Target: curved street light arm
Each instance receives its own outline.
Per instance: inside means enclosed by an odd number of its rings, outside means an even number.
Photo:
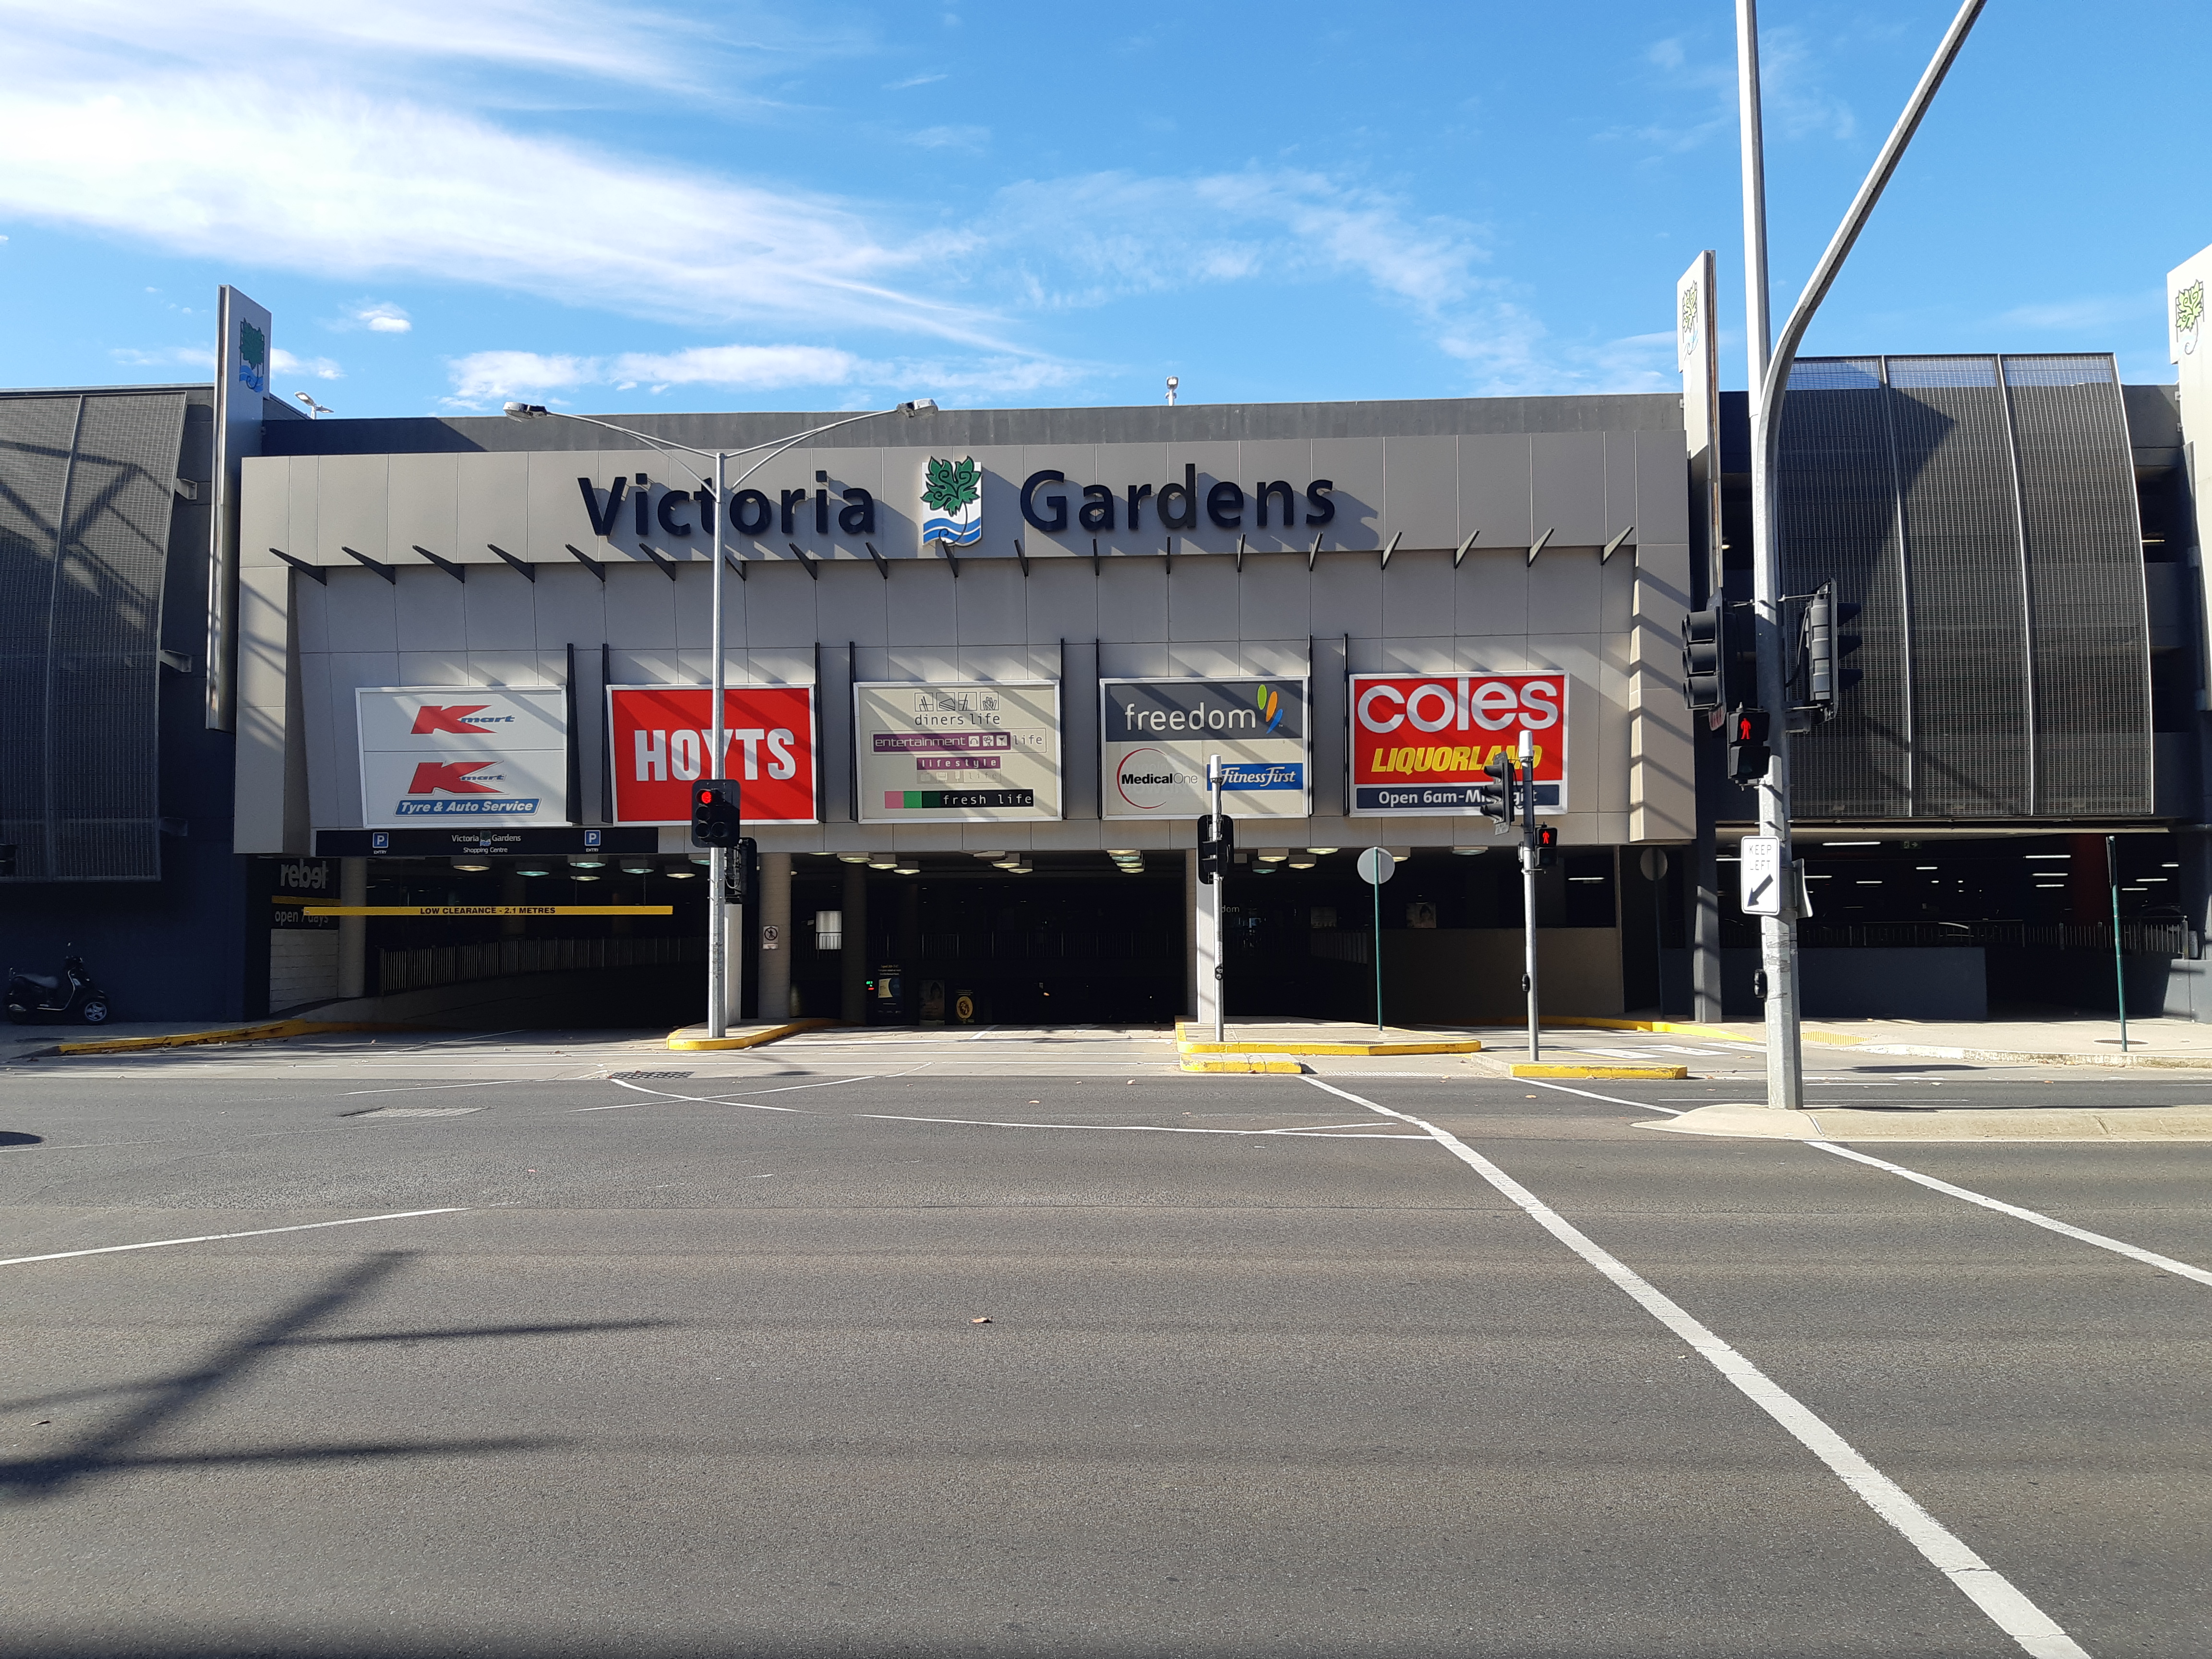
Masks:
[[[1784,326],[1765,368],[1759,405],[1765,416],[1765,439],[1771,460],[1778,438],[1780,403],[1801,341],[1864,227],[1986,1],[1965,0]]]

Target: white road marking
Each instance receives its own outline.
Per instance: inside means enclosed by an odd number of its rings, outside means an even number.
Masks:
[[[1292,1138],[1302,1136],[1337,1139],[1357,1138],[1418,1141],[1424,1136],[1398,1133],[1356,1134],[1324,1133],[1316,1129],[1287,1128],[1261,1130],[1125,1124],[1060,1124],[1008,1121],[988,1121],[877,1114],[854,1114],[855,1117],[882,1121],[960,1126],[1069,1131],[1157,1133],[1256,1137],[1262,1136]]]
[[[471,1206],[451,1206],[409,1212],[392,1212],[310,1224],[303,1224],[216,1235],[199,1236],[59,1252],[0,1260],[0,1267],[57,1260],[247,1237],[434,1215],[464,1212]]]
[[[802,1109],[760,1105],[724,1097],[688,1096],[659,1090],[651,1090],[624,1079],[609,1078],[601,1080],[616,1083],[619,1086],[656,1097],[699,1103],[737,1106],[750,1109],[795,1113]],[[833,1086],[866,1080],[879,1080],[873,1076],[847,1078],[801,1085],[782,1085],[771,1089],[746,1091],[743,1092],[779,1092]],[[628,1109],[650,1102],[636,1102],[574,1109],[580,1112]]]
[[[359,1091],[344,1091],[343,1097],[348,1097],[495,1086],[520,1085],[526,1083],[544,1083],[567,1080],[590,1081],[589,1079],[502,1079],[402,1086]]]
[[[1515,1079],[1540,1088],[1549,1089],[1602,1102],[1629,1107],[1636,1110],[1652,1109],[1675,1115],[1684,1115],[1684,1110],[1651,1103],[1630,1101],[1533,1079]]]
[[[1305,1082],[1380,1114],[1413,1125],[1462,1162],[1707,1359],[1728,1381],[1814,1454],[2024,1650],[2037,1659],[2087,1659],[2087,1654],[2039,1607],[1935,1518],[1899,1485],[1880,1472],[1827,1424],[1693,1316],[1607,1252],[1500,1169],[1449,1133],[1415,1117],[1336,1089],[1315,1076]]]
[[[1803,1143],[1832,1154],[1895,1174],[1929,1188],[2022,1220],[2058,1234],[2119,1254],[2147,1265],[2212,1287],[2212,1272],[2149,1251],[2109,1237],[2078,1228],[2036,1212],[1988,1196],[1856,1150],[1822,1139]]]

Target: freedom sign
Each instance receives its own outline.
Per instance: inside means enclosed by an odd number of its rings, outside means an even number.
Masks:
[[[1491,781],[1482,770],[1498,754],[1517,754],[1521,732],[1528,732],[1534,744],[1534,811],[1556,814],[1566,811],[1568,675],[1552,672],[1514,674],[1363,674],[1350,677],[1352,781],[1355,812],[1409,815],[1468,815],[1479,812],[1476,786]]]
[[[813,687],[726,687],[724,693],[725,765],[718,770],[712,763],[712,688],[660,685],[608,687],[610,762],[617,823],[689,824],[691,782],[717,775],[739,781],[741,812],[747,824],[817,823],[817,743]]]
[[[1305,679],[1180,678],[1152,679],[1108,679],[1101,681],[1101,817],[1194,819],[1212,811],[1206,769],[1210,757],[1221,756],[1224,774],[1224,811],[1245,818],[1303,819],[1310,815],[1308,696]]]

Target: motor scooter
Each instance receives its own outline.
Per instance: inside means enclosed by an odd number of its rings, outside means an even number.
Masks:
[[[92,979],[82,957],[71,955],[64,959],[63,974],[58,976],[13,968],[8,969],[4,995],[5,1013],[11,1024],[58,1023],[76,1020],[88,1024],[104,1024],[112,1017],[110,999]]]

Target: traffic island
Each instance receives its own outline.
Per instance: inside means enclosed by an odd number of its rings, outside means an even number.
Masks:
[[[708,1036],[708,1025],[703,1022],[671,1032],[665,1040],[667,1048],[681,1051],[745,1049],[758,1047],[805,1031],[834,1026],[840,1022],[825,1018],[812,1018],[776,1024],[733,1024],[726,1028],[726,1036],[718,1038]]]
[[[1643,1065],[1629,1063],[1548,1063],[1526,1062],[1511,1064],[1509,1075],[1517,1079],[1542,1079],[1682,1080],[1688,1076],[1686,1065]]]
[[[1377,1057],[1479,1053],[1483,1046],[1480,1040],[1456,1031],[1428,1031],[1403,1028],[1377,1028],[1339,1022],[1233,1024],[1224,1029],[1223,1042],[1214,1042],[1207,1028],[1181,1021],[1176,1026],[1176,1049],[1185,1055],[1202,1054]]]
[[[1748,1103],[1717,1103],[1692,1109],[1677,1117],[1637,1123],[1636,1127],[1670,1133],[1730,1138],[1857,1142],[2164,1142],[2212,1140],[2212,1105],[2092,1109],[1825,1109],[1789,1110]]]

